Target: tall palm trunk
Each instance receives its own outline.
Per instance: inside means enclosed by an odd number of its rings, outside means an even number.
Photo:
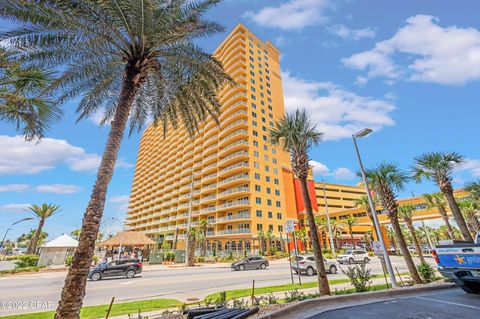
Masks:
[[[443,186],[442,185],[441,190],[446,198],[453,216],[459,228],[464,240],[469,241],[474,241],[470,233],[464,218],[456,201],[453,195],[453,189],[451,185],[447,184]]]
[[[451,240],[454,240],[455,238],[454,234],[453,229],[449,221],[449,219],[448,215],[443,206],[439,206],[441,207],[438,207],[438,210],[443,219],[448,231],[449,236]]]
[[[207,226],[206,224],[203,228],[203,237],[201,247],[202,245],[202,256],[205,257],[207,252]]]
[[[327,278],[325,269],[324,258],[323,258],[319,240],[318,233],[313,213],[313,211],[308,190],[307,179],[305,178],[300,178],[302,194],[309,227],[310,231],[313,254],[314,254],[318,278],[319,290],[320,295],[330,295],[330,289]]]
[[[41,218],[38,225],[36,230],[33,235],[28,245],[27,250],[27,254],[35,254],[37,249],[38,241],[40,237],[45,221],[45,219]]]
[[[107,190],[108,186],[113,174],[120,147],[128,120],[131,107],[138,89],[141,83],[138,77],[139,74],[138,69],[132,66],[126,68],[119,101],[115,115],[111,124],[111,128],[97,175],[97,179],[93,188],[90,200],[83,219],[79,243],[74,255],[71,266],[69,269],[62,292],[60,301],[55,315],[55,319],[72,319],[79,318],[83,298],[85,294],[87,277],[92,262],[95,245],[103,212]]]
[[[188,252],[187,261],[187,266],[191,267],[195,266],[195,252],[196,240],[195,235],[188,235],[187,237],[189,242],[188,244],[190,248],[189,248]]]
[[[406,264],[411,276],[415,283],[420,284],[422,282],[412,258],[410,254],[405,240],[397,217],[390,214],[389,215],[392,225],[392,227],[395,233],[397,238],[398,244],[402,253]]]
[[[349,225],[349,230],[352,244],[353,246],[354,242],[353,230],[352,226]]]
[[[425,263],[426,262],[424,256],[423,257],[422,247],[421,247],[417,236],[411,219],[405,219],[406,224],[411,234],[413,243],[414,243],[415,248],[418,255],[421,263]]]

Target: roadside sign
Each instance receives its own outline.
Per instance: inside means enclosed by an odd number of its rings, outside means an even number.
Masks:
[[[372,245],[375,255],[379,256],[384,254],[384,251],[380,241],[372,241]]]
[[[289,220],[287,220],[285,224],[285,231],[288,233],[290,233],[294,231],[294,225],[295,221],[291,219]]]

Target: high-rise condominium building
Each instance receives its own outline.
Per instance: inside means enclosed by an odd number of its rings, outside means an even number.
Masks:
[[[269,144],[269,129],[273,127],[275,121],[284,115],[284,109],[278,50],[271,42],[263,42],[244,26],[239,23],[213,53],[222,62],[227,73],[239,84],[225,87],[218,95],[222,106],[218,124],[211,118],[202,125],[198,134],[192,139],[184,129],[170,129],[164,138],[163,128],[151,126],[145,130],[141,139],[132,188],[126,225],[129,230],[145,232],[160,243],[177,244],[178,249],[184,248],[189,221],[194,228],[205,223],[209,251],[252,251],[258,249],[257,235],[261,232],[266,233],[270,231],[277,237],[281,234],[287,217],[296,217],[296,210],[286,210],[287,195],[284,186],[283,171],[289,168],[289,155]]]

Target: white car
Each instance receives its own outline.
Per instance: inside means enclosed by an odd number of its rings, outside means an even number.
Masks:
[[[292,268],[296,273],[300,272],[300,274],[304,273],[308,276],[312,276],[316,274],[316,268],[315,259],[312,253],[305,255],[299,255],[295,257],[295,259],[292,263]],[[335,262],[324,259],[325,266],[326,272],[333,274],[337,274],[337,267]],[[298,263],[298,268],[297,266]]]
[[[370,260],[369,256],[368,258],[368,253],[364,250],[347,250],[345,254],[338,255],[337,257],[337,261],[341,264],[345,264],[364,263],[368,263]]]

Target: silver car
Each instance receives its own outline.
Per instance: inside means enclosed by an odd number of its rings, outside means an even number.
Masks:
[[[368,257],[368,253],[364,250],[347,250],[345,253],[337,256],[337,260],[340,264],[344,264],[365,263],[365,264],[369,262],[370,258]]]
[[[232,263],[231,268],[235,270],[239,270],[241,271],[247,269],[266,269],[269,265],[269,263],[267,259],[259,256],[252,256],[243,260]]]
[[[300,272],[300,274],[304,273],[308,276],[312,276],[317,273],[315,261],[313,254],[309,254],[307,255],[300,255],[296,256],[294,261],[292,263],[292,268],[296,273]],[[325,267],[326,271],[332,274],[337,273],[337,267],[335,262],[324,259]]]

